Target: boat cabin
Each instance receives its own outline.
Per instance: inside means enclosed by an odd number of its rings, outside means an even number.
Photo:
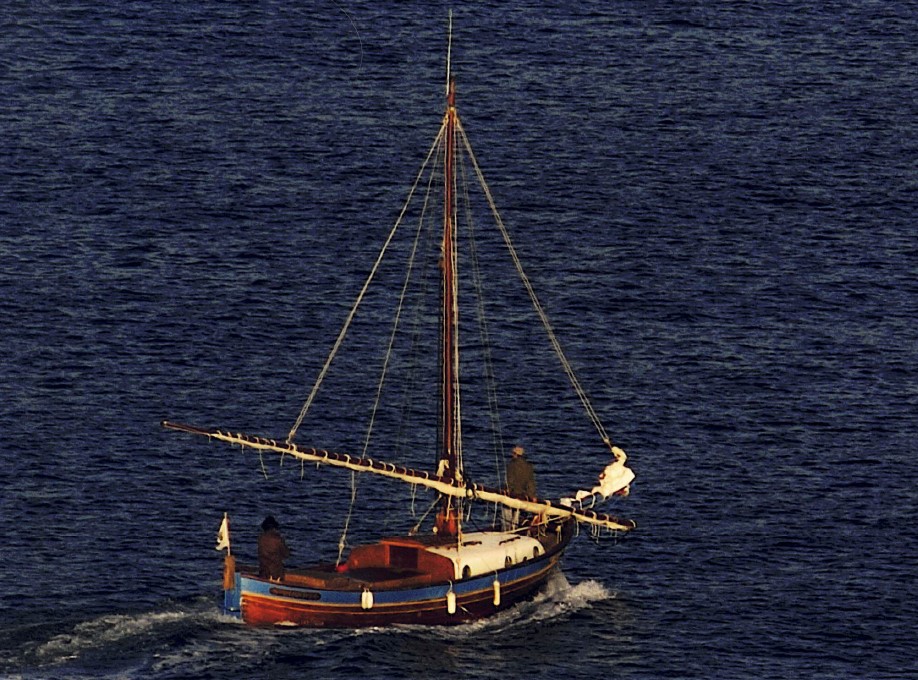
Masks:
[[[406,537],[384,539],[378,543],[354,548],[347,561],[345,573],[353,577],[368,578],[375,572],[383,572],[387,574],[416,572],[431,577],[432,581],[460,579],[497,571],[542,555],[545,551],[543,545],[536,539],[528,536],[498,532],[475,532],[463,534],[461,544],[451,539],[436,541]]]

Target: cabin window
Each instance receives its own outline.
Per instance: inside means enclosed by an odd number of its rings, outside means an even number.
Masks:
[[[471,569],[469,565],[465,565],[462,571],[462,578],[469,578],[471,575]]]
[[[533,558],[538,557],[539,554],[538,547],[534,547],[533,550]]]
[[[509,555],[505,557],[505,567],[508,567],[512,565],[512,559]]]

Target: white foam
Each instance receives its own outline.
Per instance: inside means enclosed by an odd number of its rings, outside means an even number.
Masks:
[[[613,599],[615,594],[598,581],[590,580],[571,586],[564,574],[559,571],[550,577],[542,591],[532,600],[518,604],[491,617],[453,627],[434,627],[410,625],[395,627],[403,630],[436,632],[444,637],[463,637],[478,634],[484,631],[496,633],[535,621],[549,620],[572,613],[591,606],[595,602]],[[394,629],[364,629],[363,633],[379,633]]]
[[[133,614],[114,614],[104,615],[75,625],[71,631],[56,635],[34,649],[34,656],[40,664],[59,664],[78,659],[81,655],[105,648],[134,643],[138,640],[155,639],[160,632],[167,628],[184,625],[198,626],[235,624],[247,631],[241,638],[233,634],[233,645],[263,644],[260,634],[253,635],[238,618],[225,616],[207,600],[199,605],[184,609]],[[387,628],[374,628],[343,631],[331,637],[316,636],[315,644],[320,646],[343,637],[389,633],[400,630],[433,632],[442,637],[464,637],[482,632],[498,632],[536,621],[552,620],[591,606],[595,602],[614,598],[615,594],[598,581],[590,580],[571,586],[563,573],[557,572],[548,581],[544,589],[531,601],[521,603],[492,617],[454,627],[434,627],[410,625]],[[187,661],[189,650],[185,649],[177,658],[161,649],[153,655],[160,670]],[[303,629],[288,633],[303,635]],[[275,630],[270,634],[275,635],[281,632]]]
[[[160,612],[147,612],[135,614],[108,614],[77,624],[70,632],[58,634],[37,647],[34,653],[40,663],[55,664],[79,658],[81,654],[97,649],[112,646],[141,637],[153,637],[159,629],[189,621],[199,621],[204,618],[220,621],[224,618],[212,609],[203,610],[191,609]]]
[[[518,606],[525,609],[527,605],[532,609],[526,612],[527,621],[552,619],[592,606],[593,602],[602,601],[614,598],[614,593],[606,588],[602,583],[592,580],[584,581],[572,587],[562,572],[557,572],[546,584],[545,588],[537,595],[531,603],[525,603]]]

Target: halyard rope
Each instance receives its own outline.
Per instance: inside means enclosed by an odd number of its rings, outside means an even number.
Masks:
[[[612,443],[606,431],[580,383],[570,363],[566,357],[547,316],[538,298],[532,285],[524,271],[508,232],[501,218],[494,201],[461,122],[457,115],[456,126],[483,190],[496,222],[522,281],[530,297],[532,303],[548,335],[551,343],[570,381],[582,403],[590,419],[593,423],[603,441],[611,450]]]
[[[588,416],[604,442],[611,449],[613,444],[566,356],[530,281],[523,268],[509,234],[502,220],[458,115],[454,114],[456,130],[467,152],[493,215],[519,275],[563,368],[586,411]],[[288,444],[292,442],[320,387],[347,333],[368,288],[375,276],[386,252],[407,211],[409,205],[431,158],[441,143],[447,126],[448,114],[444,118],[439,131],[419,171],[401,211],[384,244],[324,364],[308,397],[287,437]]]
[[[344,324],[322,369],[287,438],[287,443],[292,443],[297,431],[310,407],[328,371],[330,366],[340,347],[361,302],[378,269],[388,247],[401,223],[411,201],[413,194],[421,180],[428,164],[439,144],[446,127],[446,119],[445,116],[441,128],[428,153],[404,204],[400,214],[389,234]]]
[[[368,449],[389,365],[391,358],[408,288],[414,268],[418,248],[423,228],[430,195],[430,185],[434,179],[432,173],[428,185],[428,190],[422,208],[415,237],[409,258],[407,270],[399,298],[398,303],[378,385],[365,440],[362,456],[366,456]]]
[[[372,409],[362,453],[362,457],[366,457],[370,442],[392,353],[406,295],[414,267],[418,246],[423,228],[430,195],[430,184],[434,178],[432,172],[428,186],[409,260],[407,271],[399,299],[395,317]],[[350,502],[345,522],[338,545],[339,551],[336,566],[340,564],[346,544],[346,539],[350,522],[356,502],[357,482],[356,474],[352,472]]]

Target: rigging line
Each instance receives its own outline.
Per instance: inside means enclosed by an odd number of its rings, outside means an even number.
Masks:
[[[408,355],[408,364],[407,379],[401,398],[402,410],[394,452],[399,453],[405,444],[406,432],[413,407],[413,396],[417,379],[419,350],[421,337],[421,325],[429,281],[428,268],[422,267],[418,287],[420,291],[414,313],[414,318],[412,323],[411,346]],[[428,210],[433,191],[433,187],[438,171],[438,162],[436,159],[430,173],[424,200],[419,217],[418,229],[424,231],[426,238],[422,250],[422,259],[425,253],[429,253],[434,230],[424,223],[428,220]]]
[[[435,497],[413,528],[409,531],[409,535],[416,535],[420,529],[421,526],[427,517],[433,509],[440,501],[440,497]]]
[[[362,66],[364,54],[364,50],[362,38],[352,17],[336,0],[332,0],[333,4],[347,17],[358,39],[360,48],[360,61],[358,65],[358,72]]]
[[[287,443],[292,443],[294,437],[313,401],[341,345],[360,304],[376,273],[389,245],[402,221],[417,187],[431,158],[438,146],[446,128],[446,118],[445,116],[439,131],[424,161],[400,213],[385,242],[357,298],[352,307],[325,363],[287,438]]]
[[[402,409],[394,452],[401,452],[406,442],[406,432],[409,428],[409,422],[414,406],[415,385],[417,381],[422,333],[422,326],[423,314],[426,308],[425,302],[430,283],[429,268],[422,266],[420,279],[418,283],[419,293],[417,302],[415,306],[411,337],[411,345],[408,354],[408,364],[407,379],[401,398]],[[435,234],[429,223],[424,225],[430,219],[427,215],[428,208],[433,191],[433,186],[437,171],[436,161],[431,173],[419,222],[425,233],[425,242],[422,248],[422,253],[430,253]]]
[[[413,270],[418,246],[423,226],[423,218],[429,199],[429,190],[427,191],[410,256],[406,276],[399,299],[396,313],[384,361],[362,452],[362,457],[366,456],[372,435],[386,377],[391,358],[396,335],[399,326],[406,294]],[[358,480],[355,472],[352,472],[351,485],[351,496],[345,522],[338,545],[339,551],[336,566],[340,564],[347,541],[349,527],[356,503],[356,497]],[[443,144],[436,144],[437,148]]]
[[[540,318],[558,357],[588,415],[605,443],[611,448],[611,443],[608,436],[570,364],[563,351],[545,312],[528,278],[523,269],[509,235],[497,210],[491,194],[475,158],[469,141],[460,123],[457,121],[463,140],[471,159],[496,221],[523,283],[526,288],[535,309]]]
[[[338,554],[336,562],[336,567],[340,565],[343,552],[346,546],[346,539],[356,500],[357,482],[357,472],[352,470],[351,473],[351,497],[348,512],[346,516],[345,523],[338,545]]]
[[[396,335],[399,327],[406,295],[414,268],[416,256],[422,232],[423,222],[423,209],[422,218],[418,224],[403,285],[401,290],[388,344],[373,406],[363,449],[362,456],[366,456],[372,434],[379,405],[395,342]],[[427,197],[425,197],[424,209],[426,210],[427,202]]]
[[[503,487],[503,475],[501,459],[504,448],[502,433],[496,375],[494,365],[487,319],[484,307],[484,294],[480,263],[475,234],[475,230],[467,182],[463,181],[463,197],[466,225],[469,242],[469,252],[477,305],[476,309],[485,370],[486,393],[488,402],[496,477],[499,487]],[[467,171],[464,155],[460,154],[458,157],[462,179],[467,180]],[[497,509],[495,505],[495,519]]]
[[[558,339],[528,277],[524,271],[508,232],[503,222],[473,151],[463,126],[457,115],[456,122],[456,127],[471,160],[496,222],[522,281],[549,337],[551,343],[568,377],[587,413],[603,441],[611,450],[613,445],[598,415],[590,402],[562,348]]]

